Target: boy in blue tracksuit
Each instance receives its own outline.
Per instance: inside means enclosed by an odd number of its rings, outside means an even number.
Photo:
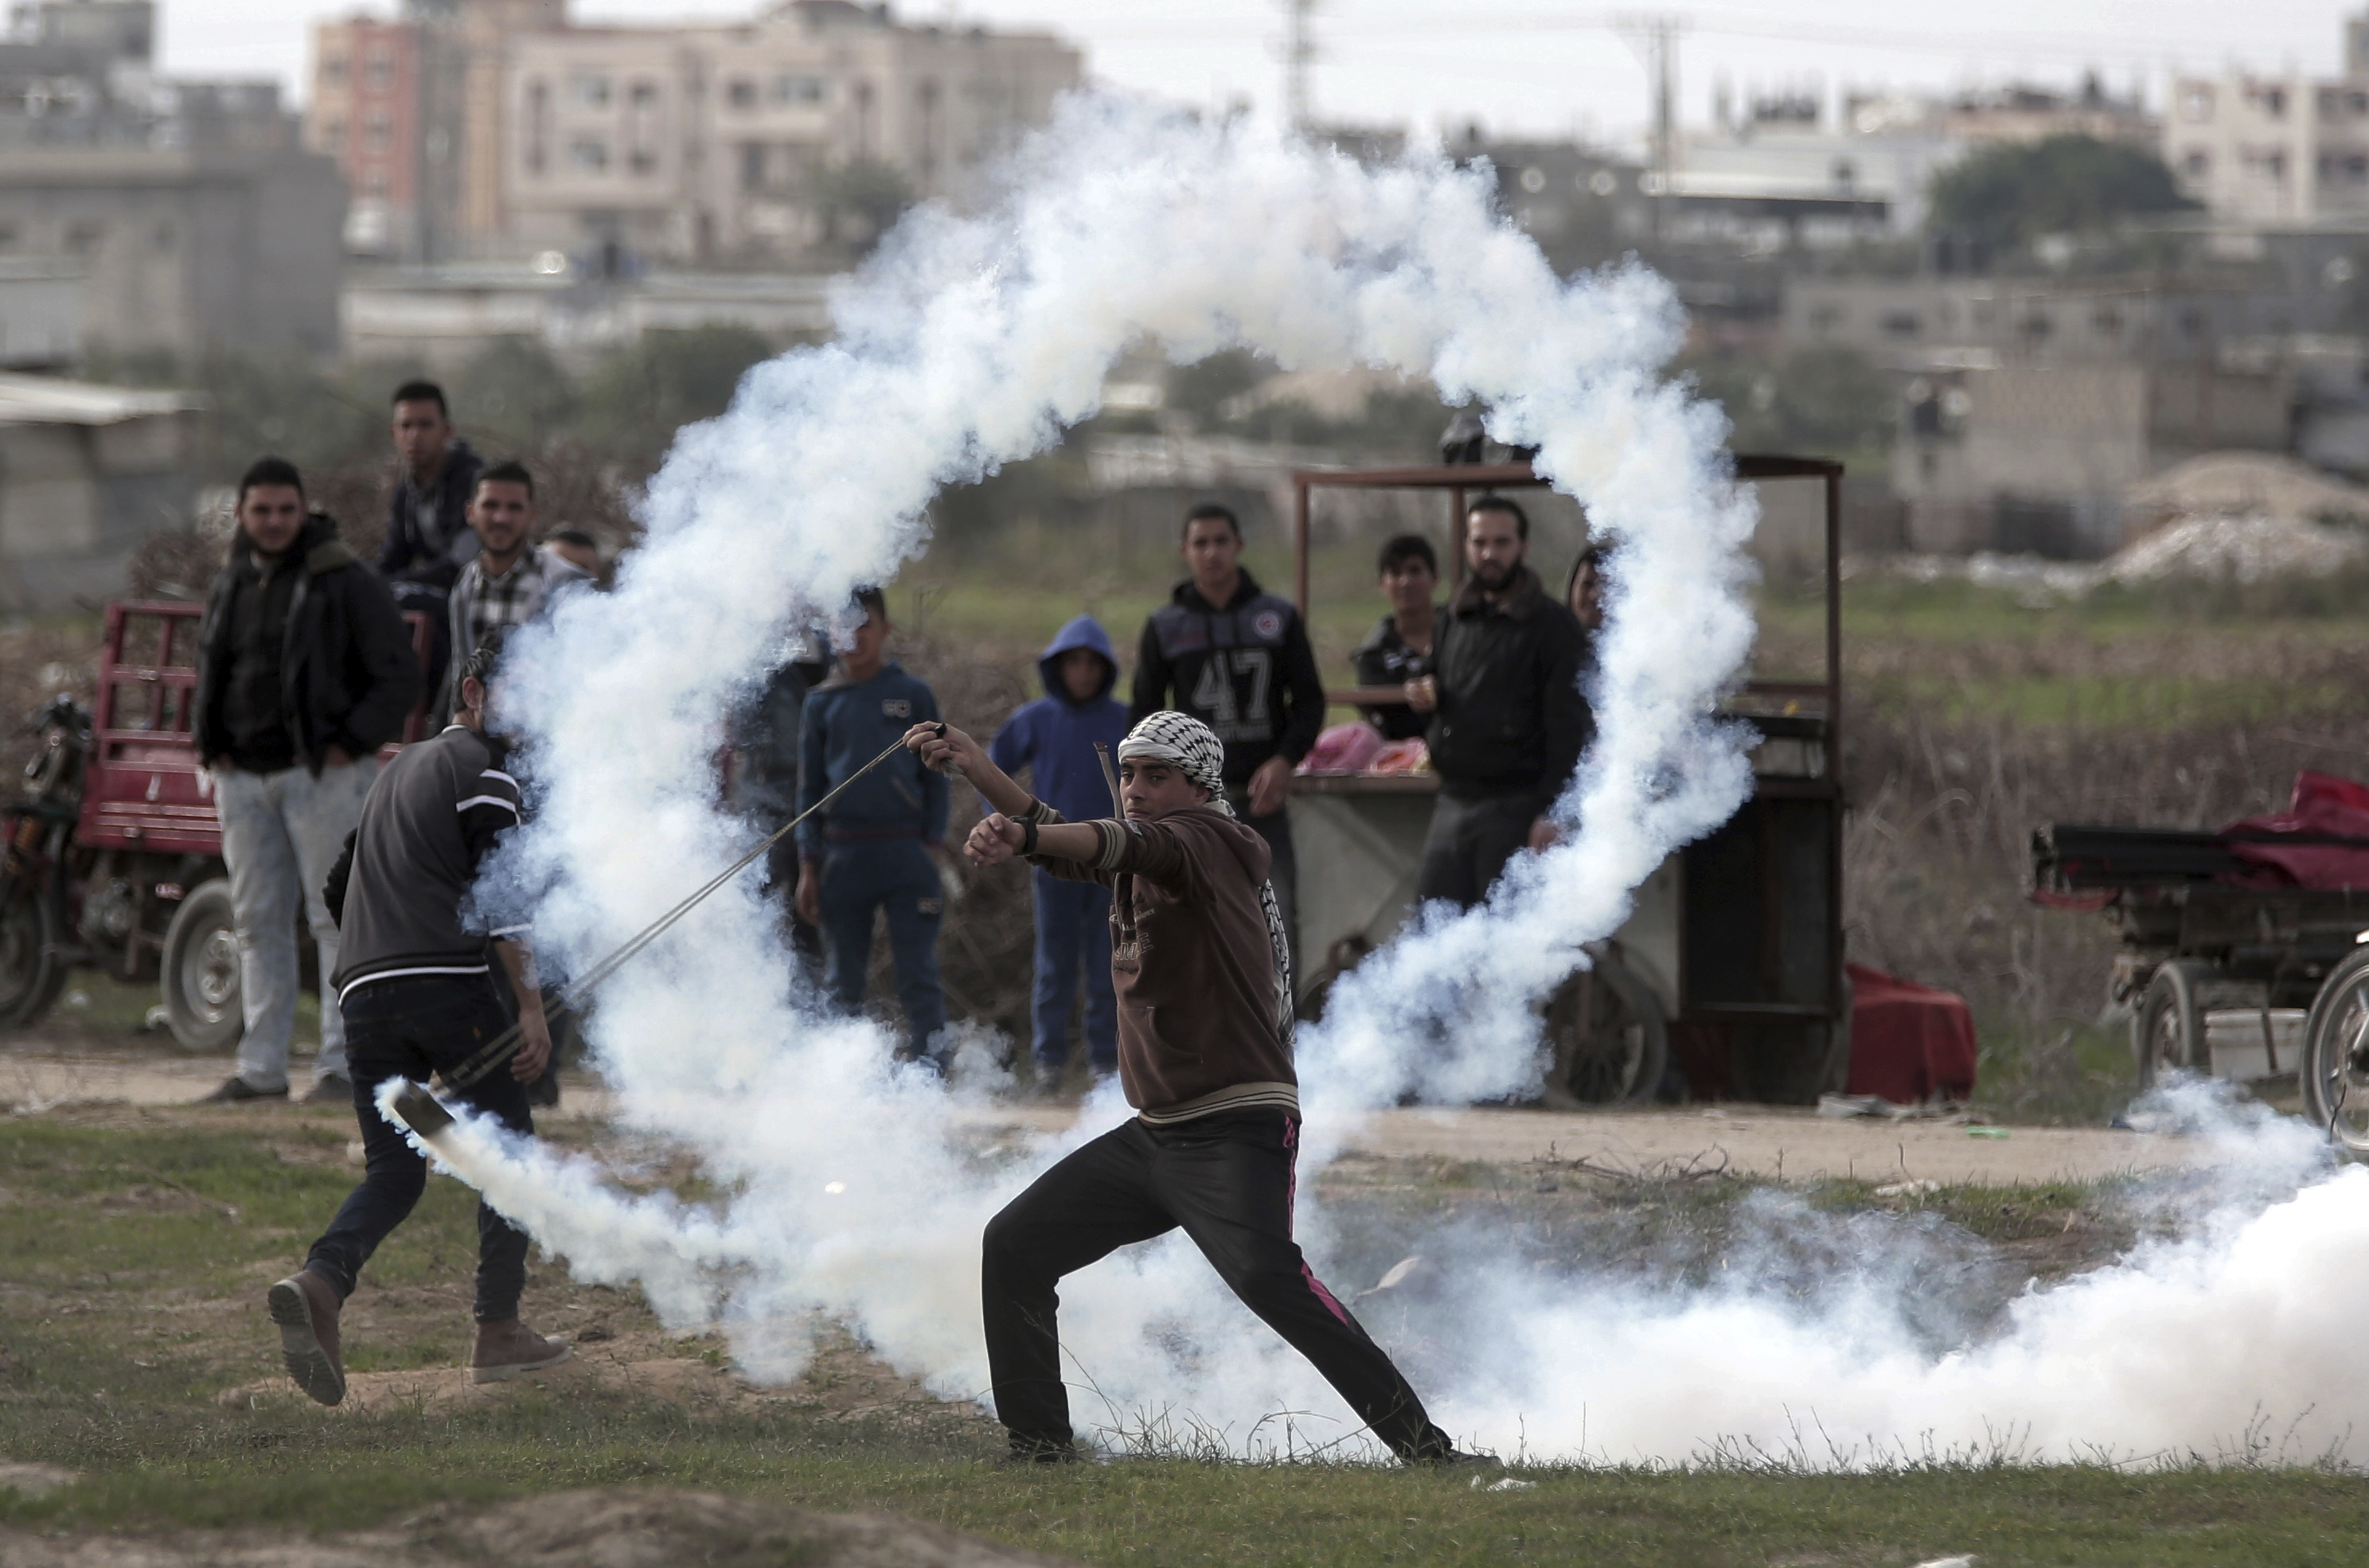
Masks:
[[[1118,674],[1109,638],[1092,615],[1081,615],[1064,626],[1040,656],[1038,666],[1047,694],[1015,710],[989,747],[990,759],[1009,775],[1029,767],[1034,795],[1072,822],[1106,818],[1116,811],[1093,744],[1099,741],[1115,750],[1127,732],[1127,709],[1110,695]],[[1110,969],[1110,892],[1096,884],[1055,878],[1041,868],[1035,872],[1036,969],[1033,1007],[1034,1049],[1040,1083],[1051,1083],[1068,1064],[1068,1020],[1082,973],[1085,985],[1085,1033],[1092,1064],[1097,1074],[1116,1070],[1116,1006]]]
[[[876,911],[885,907],[900,1000],[910,1029],[900,1059],[933,1059],[933,1043],[946,1022],[935,953],[944,901],[937,862],[950,811],[948,781],[907,752],[890,758],[799,830],[800,870],[795,901],[801,917],[823,931],[826,990],[839,1007],[853,1013],[864,1004]],[[799,811],[810,810],[835,785],[856,773],[915,723],[935,721],[940,714],[932,690],[882,654],[889,625],[885,597],[875,588],[855,595],[868,615],[833,675],[807,697],[800,720]]]

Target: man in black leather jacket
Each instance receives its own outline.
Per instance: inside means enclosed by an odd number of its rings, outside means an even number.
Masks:
[[[1550,845],[1556,831],[1544,814],[1572,776],[1594,727],[1579,681],[1587,637],[1570,611],[1548,593],[1527,560],[1528,520],[1514,501],[1492,494],[1475,500],[1466,518],[1466,579],[1453,598],[1438,634],[1436,681],[1414,687],[1415,707],[1433,709],[1427,743],[1441,785],[1419,873],[1418,896],[1471,906],[1481,901],[1516,850]]]

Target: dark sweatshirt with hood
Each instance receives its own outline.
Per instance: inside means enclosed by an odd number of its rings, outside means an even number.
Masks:
[[[212,584],[202,625],[191,727],[200,758],[211,761],[249,749],[258,738],[260,709],[276,694],[288,765],[302,765],[318,776],[333,746],[359,761],[397,738],[421,691],[422,676],[407,629],[385,584],[338,538],[334,520],[315,511],[277,562],[260,562],[242,529],[235,538],[229,561]]]
[[[1047,695],[1018,707],[990,741],[990,757],[1007,774],[1017,774],[1023,766],[1031,769],[1032,793],[1072,821],[1104,816],[1115,807],[1094,746],[1098,741],[1115,750],[1127,729],[1127,709],[1110,695],[1118,674],[1110,639],[1093,616],[1082,614],[1065,624],[1039,656],[1038,666]],[[1082,703],[1072,699],[1059,671],[1060,659],[1067,652],[1082,648],[1094,653],[1102,662],[1103,677],[1093,695]]]
[[[1187,714],[1208,726],[1224,746],[1223,778],[1230,791],[1240,792],[1258,767],[1278,754],[1296,766],[1310,751],[1322,727],[1325,704],[1323,685],[1301,617],[1291,601],[1265,590],[1245,570],[1227,604],[1212,605],[1188,578],[1147,622],[1141,639],[1129,713],[1130,723],[1169,707]]]

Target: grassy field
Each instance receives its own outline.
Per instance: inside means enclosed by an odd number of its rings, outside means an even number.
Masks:
[[[548,1264],[535,1266],[525,1315],[578,1340],[585,1365],[572,1379],[470,1391],[441,1371],[464,1352],[474,1240],[471,1195],[444,1179],[372,1263],[347,1315],[350,1366],[376,1392],[329,1413],[287,1390],[261,1305],[262,1287],[292,1265],[352,1181],[350,1123],[329,1112],[132,1112],[94,1108],[0,1122],[0,1459],[66,1466],[81,1479],[36,1500],[0,1490],[0,1526],[45,1532],[174,1533],[235,1526],[325,1537],[515,1497],[583,1487],[669,1486],[738,1494],[824,1510],[880,1509],[1096,1563],[1894,1564],[1973,1551],[1986,1564],[2330,1564],[2358,1562],[2369,1505],[2358,1476],[2309,1470],[1935,1465],[1837,1477],[1767,1464],[1657,1469],[1519,1467],[1528,1489],[1480,1490],[1468,1478],[1318,1464],[1243,1466],[1156,1459],[1018,1474],[990,1465],[997,1434],[975,1409],[933,1402],[849,1344],[830,1350],[790,1389],[752,1391],[728,1377],[717,1342],[668,1339],[632,1293],[578,1287]],[[1922,1202],[1971,1240],[2005,1248],[2059,1245],[2071,1216],[2111,1217],[2112,1191],[2063,1185],[2033,1189],[1951,1189]],[[1429,1204],[1528,1181],[1526,1174],[1446,1164],[1388,1171],[1388,1184]],[[1680,1204],[1619,1188],[1607,1202],[1713,1228],[1745,1185],[1714,1183]],[[1865,1184],[1828,1184],[1802,1195],[1824,1211],[1883,1207]],[[2084,1264],[2063,1252],[2013,1254],[2044,1274]]]

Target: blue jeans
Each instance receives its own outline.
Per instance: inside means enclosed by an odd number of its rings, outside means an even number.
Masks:
[[[876,910],[885,909],[897,979],[897,993],[909,1024],[904,1057],[928,1057],[946,1021],[936,957],[944,892],[936,864],[918,839],[826,844],[821,864],[820,911],[826,957],[825,989],[837,1006],[848,1013],[861,1011],[866,991]]]
[[[1034,1053],[1039,1067],[1058,1072],[1069,1060],[1069,1020],[1081,979],[1085,988],[1084,1032],[1093,1067],[1114,1070],[1117,1061],[1116,1005],[1111,972],[1110,892],[1097,885],[1059,879],[1040,869],[1034,873],[1036,938],[1033,1009]]]
[[[378,1085],[402,1076],[424,1083],[438,1070],[453,1070],[509,1027],[510,1016],[497,996],[491,976],[430,976],[382,980],[355,988],[343,1003],[348,1057],[365,1153],[366,1174],[310,1252],[306,1267],[335,1286],[341,1299],[351,1293],[360,1271],[380,1243],[410,1214],[425,1190],[427,1162],[376,1108]],[[525,1276],[528,1237],[480,1199],[477,1215],[480,1242],[475,1316],[481,1322],[515,1319]],[[450,1097],[498,1118],[504,1126],[522,1135],[533,1131],[526,1087],[512,1077],[506,1061]]]

